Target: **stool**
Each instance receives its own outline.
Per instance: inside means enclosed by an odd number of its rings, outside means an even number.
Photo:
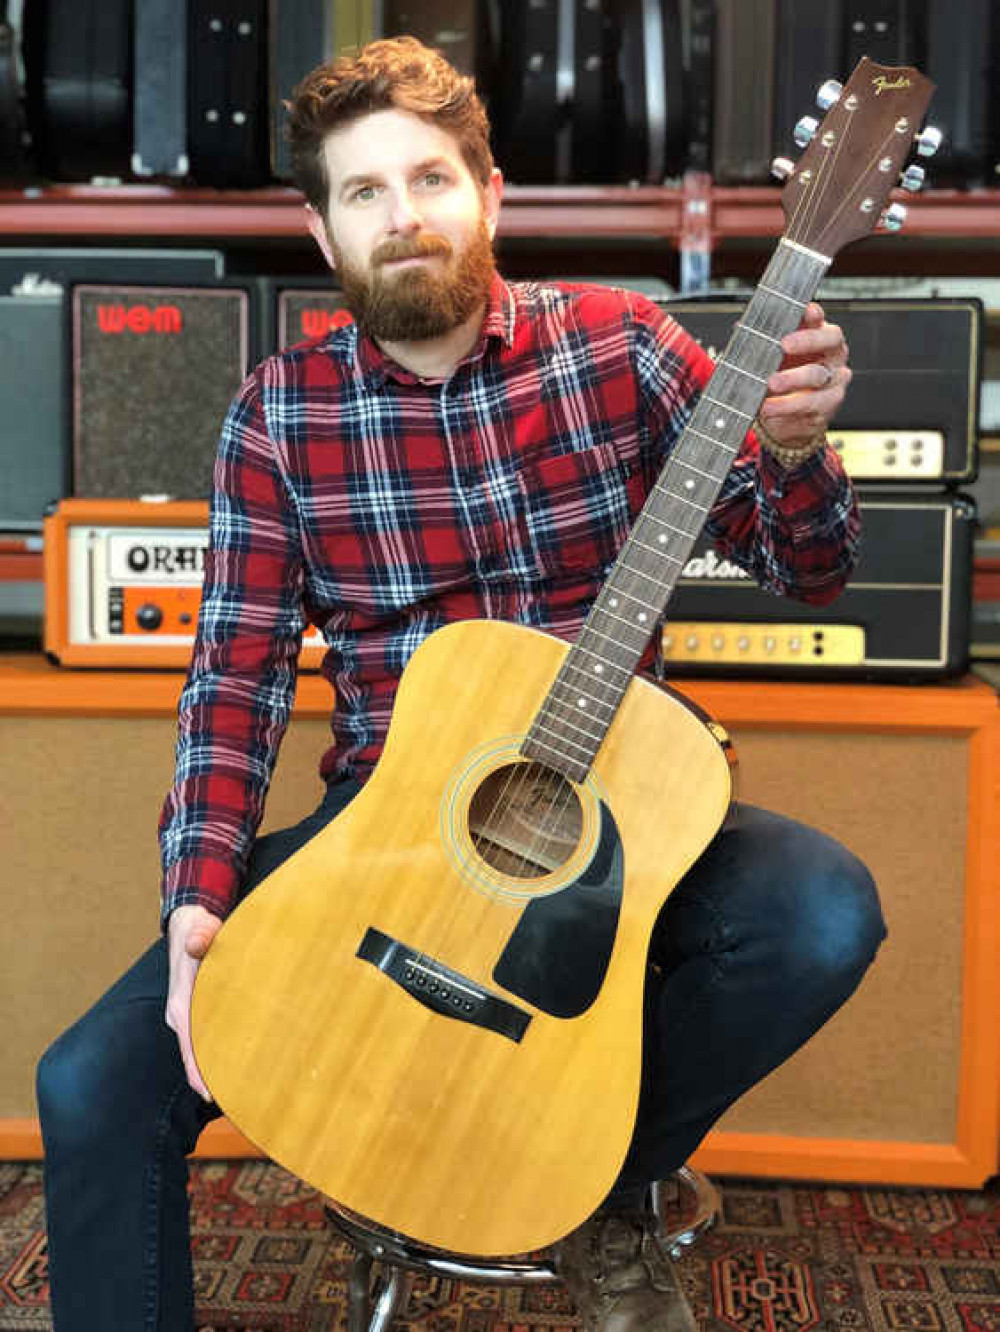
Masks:
[[[356,1253],[349,1278],[347,1332],[386,1332],[403,1305],[414,1273],[426,1272],[454,1280],[496,1285],[548,1284],[560,1281],[546,1251],[504,1259],[479,1259],[420,1244],[396,1232],[385,1229],[329,1199],[324,1212],[335,1229],[351,1243]],[[717,1189],[701,1172],[685,1166],[666,1179],[652,1185],[652,1201],[659,1237],[672,1259],[676,1257],[713,1223],[721,1207]],[[377,1263],[375,1288],[371,1271]]]

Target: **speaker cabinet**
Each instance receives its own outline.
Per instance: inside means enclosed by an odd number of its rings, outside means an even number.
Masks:
[[[212,472],[222,420],[249,367],[252,289],[248,286],[143,286],[80,283],[72,292],[73,494],[89,498],[127,498],[159,493],[179,498],[205,498],[211,493]]]
[[[998,1168],[1000,1048],[994,1036],[1000,981],[995,959],[1000,920],[995,848],[998,831],[998,711],[994,692],[981,682],[966,680],[916,689],[896,686],[697,682],[683,691],[730,729],[737,745],[739,797],[802,818],[837,837],[869,864],[879,884],[890,935],[856,995],[814,1040],[732,1108],[695,1159],[711,1171],[977,1187]],[[0,1069],[0,1154],[32,1156],[40,1151],[32,1091],[34,1063],[44,1047],[109,985],[156,935],[158,927],[156,816],[171,775],[179,675],[60,671],[38,662],[0,669],[0,756],[0,850],[19,926],[0,938],[0,966],[11,1008],[5,1061]],[[269,798],[265,828],[287,826],[318,804],[317,761],[327,741],[331,691],[321,677],[304,676]],[[207,1131],[200,1149],[210,1156],[251,1151],[230,1126],[219,1123]],[[117,924],[110,939],[93,911],[96,895]]]

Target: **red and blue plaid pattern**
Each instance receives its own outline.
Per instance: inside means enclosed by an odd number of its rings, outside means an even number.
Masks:
[[[370,774],[383,745],[398,682],[409,657],[427,634],[453,620],[483,617],[511,620],[573,639],[647,492],[684,427],[713,367],[710,359],[678,325],[641,295],[601,287],[507,284],[496,278],[478,345],[446,380],[424,381],[386,358],[351,322],[262,363],[243,385],[224,422],[216,467],[210,543],[198,635],[180,704],[176,775],[160,820],[164,912],[190,901],[225,916],[237,894],[293,700],[300,635],[306,621],[319,625],[329,645],[324,672],[336,689],[332,745],[319,765],[323,778]],[[720,550],[770,590],[816,603],[830,601],[844,585],[855,558],[859,524],[853,491],[832,449],[813,456],[790,479],[750,435],[735,462],[708,524]]]

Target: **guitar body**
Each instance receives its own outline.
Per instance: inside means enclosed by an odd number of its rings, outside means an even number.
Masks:
[[[586,781],[572,784],[518,754],[519,746],[569,648],[564,642],[530,629],[493,621],[469,621],[439,630],[417,650],[402,678],[385,751],[372,777],[347,810],[263,882],[225,922],[200,969],[191,1013],[195,1056],[221,1109],[269,1156],[340,1203],[426,1244],[474,1254],[508,1254],[544,1246],[582,1223],[613,1185],[630,1142],[639,1092],[645,963],[651,931],[666,897],[720,827],[731,800],[730,756],[725,737],[678,697],[638,677],[631,682]],[[532,859],[537,834],[573,808],[551,848]],[[493,811],[507,802],[508,827],[490,827]]]

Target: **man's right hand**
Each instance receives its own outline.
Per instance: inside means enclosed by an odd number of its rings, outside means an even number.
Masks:
[[[213,1101],[194,1058],[190,1030],[190,1017],[193,988],[198,968],[222,923],[220,918],[199,905],[181,905],[171,912],[167,928],[169,951],[169,986],[165,1017],[167,1025],[176,1033],[188,1083],[207,1102]]]

